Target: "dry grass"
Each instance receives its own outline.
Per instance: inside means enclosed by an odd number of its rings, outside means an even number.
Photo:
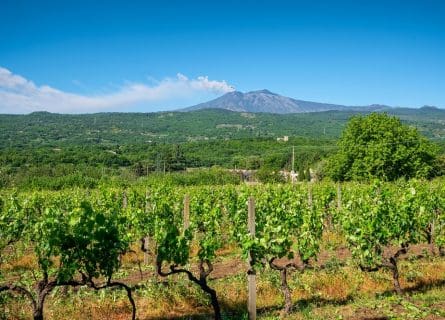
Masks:
[[[274,286],[270,285],[272,284],[268,281],[261,280],[257,282],[257,304],[258,308],[268,308],[283,304],[282,294],[279,287]]]
[[[83,297],[74,295],[73,297],[69,297],[66,299],[60,299],[59,297],[49,298],[46,304],[45,314],[47,319],[61,320],[68,319],[84,319],[113,320],[128,319],[131,312],[131,305],[126,301],[122,299],[118,299],[116,300],[112,298],[104,299],[98,299],[95,297]]]
[[[238,246],[234,243],[230,243],[225,246],[217,250],[216,253],[218,257],[231,256],[235,253],[233,252],[238,252],[239,250]]]
[[[341,273],[331,274],[321,273],[313,277],[312,287],[316,294],[326,299],[335,300],[346,300],[350,295],[354,293],[355,289],[351,284],[352,279],[348,279],[346,275]]]
[[[388,308],[405,315],[406,310],[402,307],[395,308],[389,302],[378,308],[367,302],[375,300],[379,303],[388,297],[393,297],[391,274],[387,271],[364,273],[352,266],[348,265],[335,270],[308,270],[304,273],[296,272],[289,275],[289,282],[295,307],[295,311],[285,319],[336,319],[340,316],[344,319],[364,319],[368,316],[376,318],[386,314]],[[196,319],[212,313],[208,297],[181,275],[180,277],[161,279],[162,283],[155,283],[152,278],[146,278],[134,295],[137,306],[139,319],[153,320],[186,317]],[[117,290],[100,293],[93,293],[83,288],[78,293],[70,292],[66,298],[57,291],[47,300],[45,313],[48,319],[62,320],[91,319],[129,319],[131,309],[124,293]],[[226,257],[217,265],[221,278],[211,281],[211,286],[217,291],[223,310],[240,315],[244,312],[247,296],[246,281],[243,268],[235,269],[240,262],[228,258],[235,249],[230,246],[220,250],[219,254]],[[435,258],[431,260],[402,261],[400,265],[402,287],[409,292],[418,292],[423,300],[432,289],[440,296],[445,297],[445,258]],[[278,271],[265,270],[259,273],[257,280],[257,305],[261,319],[278,319],[283,302]],[[23,299],[9,299],[5,305],[0,302],[0,320],[3,312],[7,319],[29,319],[31,314],[29,303]],[[2,266],[3,272],[16,274],[20,270],[37,268],[35,257],[30,254],[26,254]],[[124,256],[122,260],[126,269],[136,273],[134,267],[138,259],[143,260],[143,254],[130,254]],[[435,308],[445,311],[445,304],[438,302]],[[428,319],[440,319],[438,315],[428,316]]]
[[[37,260],[34,254],[26,254],[10,261],[2,265],[1,268],[4,272],[11,272],[29,270],[34,270],[38,267]]]
[[[423,284],[431,284],[429,285],[436,283],[436,282],[444,280],[445,272],[445,261],[438,261],[433,264],[429,263],[421,263],[422,274],[417,281]]]
[[[347,245],[346,239],[343,236],[337,232],[330,231],[326,231],[323,233],[322,240],[322,250],[334,250]]]

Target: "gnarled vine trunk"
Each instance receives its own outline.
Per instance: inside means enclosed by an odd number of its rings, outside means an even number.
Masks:
[[[283,312],[285,314],[289,314],[292,310],[292,302],[290,289],[287,280],[288,271],[292,269],[297,269],[297,265],[293,263],[289,263],[283,266],[280,266],[275,263],[276,258],[273,258],[269,260],[269,264],[272,269],[280,272],[281,282],[281,288],[284,298],[284,302],[285,300]]]
[[[396,290],[397,294],[401,295],[403,292],[400,285],[399,278],[399,273],[397,264],[397,260],[393,257],[391,257],[390,260],[390,268],[392,271],[393,275],[393,279],[394,289]]]
[[[402,246],[393,256],[389,258],[389,267],[392,271],[393,275],[393,281],[394,287],[397,293],[397,294],[402,295],[403,291],[400,285],[399,278],[399,271],[397,263],[399,256],[403,254],[406,254],[408,249],[408,245],[406,244],[402,244]]]
[[[33,320],[44,320],[44,305],[47,295],[55,288],[59,286],[71,286],[73,287],[86,285],[93,289],[98,290],[117,286],[125,289],[129,300],[132,306],[132,320],[135,320],[136,316],[136,306],[131,293],[131,288],[120,282],[111,282],[110,280],[105,284],[101,286],[97,286],[91,279],[83,279],[81,282],[72,280],[64,282],[57,282],[56,280],[48,281],[47,275],[45,275],[43,280],[39,281],[36,286],[36,299],[29,290],[23,287],[12,284],[0,285],[0,292],[5,291],[11,291],[23,295],[28,298],[31,304],[33,312]]]
[[[401,288],[399,278],[398,259],[402,254],[406,254],[408,250],[408,244],[403,244],[394,255],[388,258],[388,262],[383,263],[379,265],[372,267],[368,267],[360,265],[360,270],[367,272],[374,272],[384,268],[390,269],[392,271],[393,283],[395,291],[399,295],[403,294],[403,289]]]
[[[170,271],[166,272],[162,271],[162,261],[157,261],[157,268],[158,274],[164,277],[174,274],[183,273],[188,276],[189,280],[200,286],[200,288],[210,296],[211,303],[214,311],[214,316],[215,320],[221,320],[222,318],[221,311],[219,303],[216,292],[213,288],[209,287],[207,283],[207,278],[213,270],[213,266],[209,260],[200,260],[199,265],[199,279],[195,276],[188,270],[179,268],[175,265],[170,265]],[[207,266],[207,270],[205,270],[204,264],[208,265]]]

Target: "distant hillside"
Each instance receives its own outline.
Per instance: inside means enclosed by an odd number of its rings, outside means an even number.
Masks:
[[[389,109],[390,107],[382,105],[374,105],[362,107],[339,105],[298,100],[276,94],[264,89],[265,90],[254,91],[243,93],[238,91],[230,92],[220,97],[213,100],[180,110],[183,111],[192,111],[206,109],[222,109],[239,112],[264,113],[286,114],[293,113],[298,113],[317,112],[335,110],[378,111]]]
[[[277,138],[286,135],[325,140],[337,139],[350,117],[356,114],[366,114],[370,111],[343,110],[307,113],[281,114],[237,112],[222,110],[207,109],[193,112],[126,113],[106,113],[75,115],[54,114],[45,112],[37,112],[27,115],[0,115],[0,148],[50,145],[54,147],[73,145],[106,145],[177,143],[196,141],[227,140],[253,138]],[[416,127],[425,135],[438,141],[445,141],[445,110],[432,107],[424,107],[419,109],[399,108],[387,109],[388,113],[399,117],[403,122]]]

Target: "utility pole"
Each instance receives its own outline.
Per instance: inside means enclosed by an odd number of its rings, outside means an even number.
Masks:
[[[295,172],[294,168],[295,156],[295,148],[296,147],[292,146],[292,164],[291,177],[291,181],[293,185],[295,181]]]

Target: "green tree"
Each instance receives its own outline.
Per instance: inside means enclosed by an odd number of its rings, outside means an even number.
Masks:
[[[281,174],[279,170],[274,170],[266,166],[262,166],[256,173],[256,176],[261,182],[266,183],[281,183],[285,182],[284,176]]]
[[[327,173],[333,180],[364,180],[374,178],[390,181],[403,177],[408,178],[429,178],[435,175],[436,156],[438,151],[437,147],[420,134],[417,129],[402,124],[398,118],[379,113],[373,113],[366,116],[355,116],[350,119],[338,143],[339,151],[328,160]]]
[[[304,170],[305,166],[301,161],[298,168],[298,181],[307,181],[305,169]]]

